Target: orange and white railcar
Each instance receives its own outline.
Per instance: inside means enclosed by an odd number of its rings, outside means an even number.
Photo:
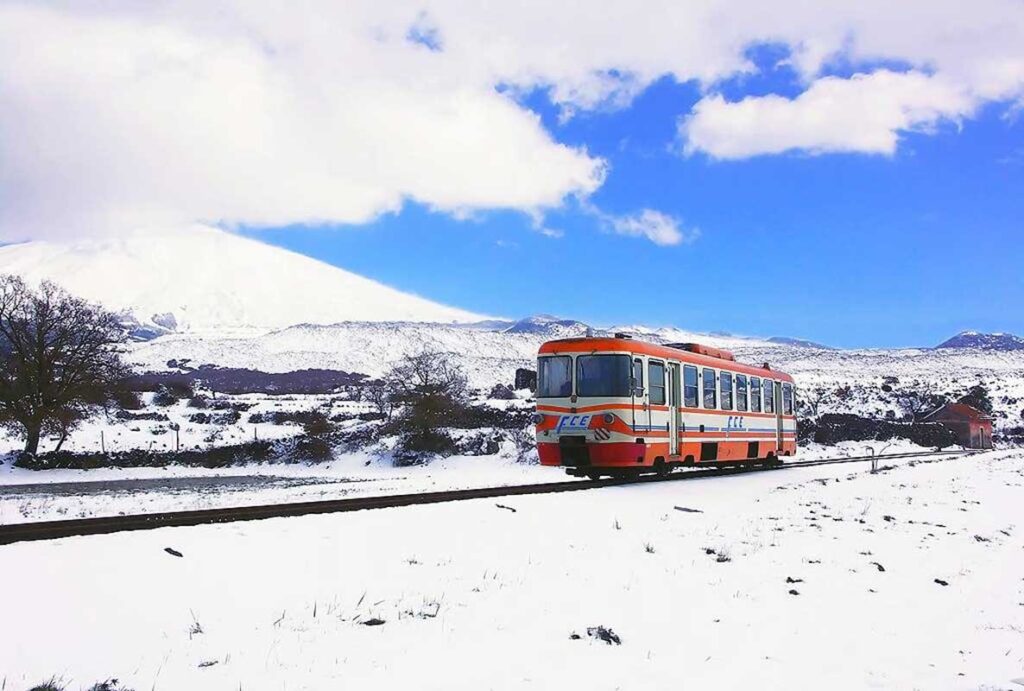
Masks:
[[[538,354],[537,411],[534,417],[541,464],[564,467],[570,474],[593,476],[641,472],[666,473],[679,466],[758,462],[771,463],[796,453],[795,389],[792,377],[780,371],[738,363],[730,352],[690,343],[656,345],[616,334],[614,338],[576,338],[544,342]]]

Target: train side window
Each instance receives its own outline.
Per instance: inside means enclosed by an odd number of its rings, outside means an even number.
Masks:
[[[739,374],[735,376],[736,386],[736,411],[747,411],[748,405],[748,396],[747,385],[748,381],[746,375]]]
[[[642,391],[644,385],[643,362],[640,358],[633,360],[633,370],[632,374],[633,382],[633,389],[631,393],[636,396],[637,390]]]
[[[698,407],[699,396],[698,371],[695,366],[686,365],[683,369],[684,399],[684,407],[694,408]]]
[[[764,412],[769,413],[774,413],[774,399],[773,382],[769,379],[763,379],[764,405]]]
[[[761,412],[761,379],[757,377],[750,377],[750,412]]]
[[[649,376],[650,402],[653,405],[664,405],[666,401],[665,374],[665,367],[664,363],[651,360],[649,363],[648,372]]]
[[[717,397],[715,377],[715,371],[706,367],[702,372],[703,380],[703,407],[706,409],[717,409]]]
[[[793,388],[791,384],[785,383],[782,388],[783,414],[786,415],[793,415]]]
[[[732,373],[722,371],[719,376],[720,386],[720,401],[722,410],[733,410],[733,377]]]

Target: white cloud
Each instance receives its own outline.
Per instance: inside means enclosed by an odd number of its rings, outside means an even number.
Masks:
[[[683,229],[679,220],[671,216],[652,209],[643,209],[639,213],[626,215],[614,215],[603,212],[592,205],[587,205],[585,210],[597,217],[603,229],[623,236],[645,238],[660,246],[671,246],[693,242],[701,235],[698,228]]]
[[[127,14],[97,16],[7,5],[0,8],[0,173],[0,238],[9,240],[202,221],[267,225],[326,221],[361,224],[412,199],[439,210],[468,214],[477,209],[555,207],[569,194],[587,195],[602,183],[606,164],[582,149],[561,145],[546,132],[537,116],[486,84],[450,73],[429,47],[407,39],[383,39],[353,17],[322,28],[310,25],[253,31],[241,21],[227,29],[194,20],[191,26]],[[246,29],[273,40],[269,43],[246,36]]]
[[[171,3],[61,2],[41,6],[7,1],[0,11],[0,238],[38,237],[194,221],[272,225],[302,222],[362,223],[414,200],[439,210],[466,215],[486,208],[551,209],[573,195],[584,199],[602,184],[608,166],[585,149],[559,143],[534,114],[508,96],[544,87],[566,117],[589,108],[622,108],[658,78],[695,81],[709,94],[686,125],[689,147],[736,156],[795,148],[817,151],[891,151],[901,132],[969,116],[983,103],[1024,98],[1024,4],[1016,0],[860,0],[781,0],[769,4],[750,0],[655,0],[640,7],[628,0],[607,0],[599,10],[569,2],[468,3],[447,0],[274,3],[255,0],[187,0]],[[720,80],[753,71],[745,50],[762,41],[788,46],[809,90],[791,102],[774,97],[728,103],[714,93]],[[908,77],[876,72],[852,80],[820,79],[823,67],[838,56],[852,64],[898,63],[909,67]],[[840,111],[832,97],[862,114],[859,122],[845,117],[845,134],[814,119]],[[765,131],[744,121],[765,115],[771,123]]]
[[[970,115],[977,105],[977,99],[944,79],[915,72],[903,73],[880,70],[869,74],[859,74],[847,79],[825,77],[813,82],[808,89],[793,99],[772,95],[746,98],[730,103],[718,95],[705,96],[695,107],[693,113],[681,122],[680,129],[688,153],[703,151],[716,158],[731,159],[796,150],[813,153],[836,152],[857,152],[875,154],[892,154],[896,149],[900,132],[929,130],[944,120],[957,121]]]

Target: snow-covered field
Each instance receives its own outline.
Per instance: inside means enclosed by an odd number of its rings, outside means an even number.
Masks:
[[[313,395],[275,396],[262,394],[220,395],[218,399],[221,403],[229,402],[243,407],[236,422],[217,421],[218,417],[231,414],[230,410],[191,407],[186,399],[167,406],[152,405],[153,394],[147,393],[141,395],[146,407],[137,411],[126,411],[127,415],[137,416],[158,415],[160,419],[121,419],[114,415],[98,414],[73,431],[63,446],[64,451],[99,453],[104,448],[109,454],[143,448],[154,451],[193,450],[248,442],[255,440],[270,440],[292,437],[301,433],[301,426],[295,423],[250,422],[251,416],[316,410],[330,417],[338,415],[353,416],[373,410],[369,404],[331,395]],[[7,432],[0,431],[0,454],[9,454],[22,448],[24,442]],[[40,445],[40,452],[51,451],[56,446],[57,438],[44,438]],[[193,422],[194,416],[208,416],[215,419],[211,422]],[[356,419],[339,423],[342,429],[357,424]],[[0,469],[0,485],[5,481]]]
[[[492,456],[456,456],[437,460],[428,465],[397,468],[388,459],[365,453],[339,454],[335,461],[313,464],[266,463],[212,470],[177,466],[162,468],[31,471],[0,465],[0,525],[22,522],[292,502],[312,501],[374,495],[398,494],[546,482],[561,482],[568,478],[561,470],[516,462],[511,444]]]
[[[1024,675],[1024,547],[1020,509],[1024,496],[1024,453],[996,452],[957,460],[903,465],[872,476],[863,466],[828,466],[687,482],[613,488],[562,495],[524,497],[67,539],[0,547],[5,596],[0,637],[0,688],[20,690],[55,676],[77,689],[114,676],[132,689],[523,688],[649,689],[658,688],[1003,689]]]

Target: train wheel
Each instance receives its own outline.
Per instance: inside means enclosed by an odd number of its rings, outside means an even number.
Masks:
[[[601,478],[601,474],[598,472],[591,471],[586,474],[587,478],[591,480],[598,480]]]
[[[655,461],[654,466],[654,470],[658,477],[666,477],[671,473],[672,469],[664,460],[659,458]]]

